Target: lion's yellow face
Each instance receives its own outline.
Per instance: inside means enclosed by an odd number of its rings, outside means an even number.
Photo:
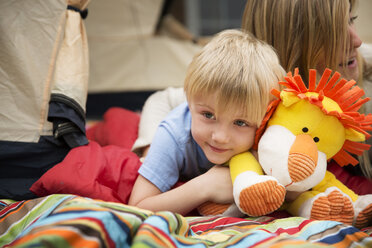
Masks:
[[[273,116],[267,126],[275,125],[279,125],[286,128],[296,136],[300,134],[307,134],[312,137],[319,151],[325,153],[328,159],[335,155],[341,148],[345,140],[345,131],[343,126],[336,117],[326,115],[316,106],[304,100],[302,100],[286,108],[281,102],[277,108]]]
[[[334,116],[325,114],[319,107],[308,102],[307,100],[301,99],[289,92],[285,92],[283,91],[281,95],[282,100],[269,122],[267,126],[275,125],[279,125],[286,128],[295,135],[304,134],[310,135],[313,139],[319,151],[325,153],[328,159],[334,156],[342,147],[346,139],[355,141],[362,140],[365,138],[363,134],[351,130],[345,129],[341,122]],[[329,98],[324,97],[323,102],[323,107],[330,111],[342,112],[338,104]],[[308,92],[307,97],[318,93]]]

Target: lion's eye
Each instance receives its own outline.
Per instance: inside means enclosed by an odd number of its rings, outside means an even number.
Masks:
[[[313,138],[314,142],[317,142],[315,143],[319,142],[319,138],[318,137],[315,137]]]
[[[301,130],[305,133],[307,133],[309,131],[307,127],[305,127]]]

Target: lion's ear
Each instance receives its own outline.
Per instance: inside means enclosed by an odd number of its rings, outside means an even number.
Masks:
[[[288,107],[297,102],[300,101],[300,98],[296,96],[296,95],[291,92],[283,91],[281,91],[280,95],[281,101],[282,99],[282,104],[286,107]]]
[[[366,139],[365,135],[351,128],[346,128],[345,131],[345,139],[348,140],[356,142],[362,142],[366,140]]]

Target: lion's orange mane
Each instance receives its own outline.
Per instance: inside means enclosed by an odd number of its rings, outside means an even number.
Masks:
[[[316,83],[316,70],[312,69],[309,72],[309,87],[307,88],[298,72],[297,68],[293,74],[289,72],[285,78],[286,82],[279,83],[287,88],[282,91],[292,92],[301,99],[307,100],[308,102],[317,106],[327,115],[336,116],[345,128],[350,128],[364,134],[367,140],[370,136],[366,131],[372,129],[372,114],[367,115],[361,114],[358,111],[363,104],[369,100],[369,98],[361,99],[365,92],[361,88],[355,85],[357,83],[353,80],[339,79],[341,75],[336,71],[329,80],[332,72],[329,68],[325,70],[317,86]],[[360,155],[365,151],[369,149],[369,145],[348,140],[345,140],[342,148],[333,158],[339,165],[343,166],[349,164],[357,165],[358,161],[348,153]],[[271,91],[278,99],[274,101],[269,105],[268,110],[260,127],[257,131],[255,143],[257,148],[258,141],[266,127],[267,122],[270,118],[280,101],[280,91],[275,89]],[[335,111],[327,111],[322,103],[324,96],[328,97],[337,103],[341,109],[342,113]],[[315,92],[319,95],[309,97],[304,94],[308,92]]]

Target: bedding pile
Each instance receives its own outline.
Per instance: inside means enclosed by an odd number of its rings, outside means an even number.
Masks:
[[[372,246],[372,227],[360,230],[348,225],[333,221],[315,221],[297,217],[281,218],[277,219],[268,216],[252,218],[238,218],[218,216],[194,217],[187,217],[167,211],[155,213],[123,204],[70,195],[56,194],[24,201],[0,200],[0,247],[269,247],[310,247],[321,247],[325,246],[344,247],[365,247]]]

